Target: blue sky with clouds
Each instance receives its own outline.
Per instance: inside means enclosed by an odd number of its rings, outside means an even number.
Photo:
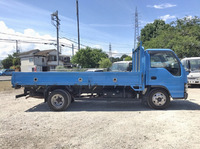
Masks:
[[[79,0],[80,26],[81,43],[88,46],[101,48],[105,51],[108,51],[109,43],[112,43],[112,50],[117,53],[130,53],[134,43],[134,16],[135,8],[137,7],[139,14],[140,29],[148,23],[152,22],[156,19],[163,19],[168,23],[178,18],[182,18],[185,16],[200,16],[199,8],[200,4],[199,0],[158,0]],[[39,38],[54,39],[56,36],[56,29],[51,23],[50,14],[58,10],[61,22],[60,31],[60,37],[66,37],[77,41],[76,11],[76,0],[0,0],[0,37],[5,39],[27,40],[25,36],[33,36]],[[15,44],[1,41],[0,44],[0,59],[4,58],[7,54],[12,53],[15,49]],[[41,48],[39,49],[55,48],[55,46],[50,46],[22,43],[20,45],[20,50],[23,51],[31,50],[31,48]],[[71,54],[70,48],[63,47],[63,54]],[[19,36],[8,36],[5,34],[1,34],[2,33],[16,34]],[[62,41],[65,42],[70,45],[70,41]],[[21,35],[23,38],[18,39]]]

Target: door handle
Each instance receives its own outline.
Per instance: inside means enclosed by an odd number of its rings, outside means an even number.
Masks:
[[[156,80],[158,78],[156,76],[152,76],[151,79],[152,80]]]

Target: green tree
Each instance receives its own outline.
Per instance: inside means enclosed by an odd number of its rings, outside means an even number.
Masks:
[[[12,57],[13,55],[13,66],[17,66],[22,64],[21,63],[18,53],[13,53]]]
[[[8,57],[3,60],[2,59],[2,64],[4,69],[9,69],[12,65],[13,67],[13,56],[12,55],[8,55]]]
[[[131,61],[132,59],[132,57],[128,56],[125,58],[125,61]]]
[[[165,23],[165,21],[161,20],[156,20],[152,23],[150,23],[145,26],[141,31],[141,39],[144,44],[146,41],[150,41],[152,38],[156,38],[160,33],[161,32],[164,30],[167,30],[170,26],[170,25]]]
[[[111,67],[112,63],[109,58],[102,58],[99,62],[99,68],[107,68]]]
[[[3,67],[1,59],[0,62],[0,69],[4,68]]]
[[[121,60],[119,57],[110,57],[111,62],[113,63]]]
[[[13,58],[13,66],[21,65],[20,58]]]
[[[143,42],[143,47],[144,45],[145,49],[152,48],[168,48],[174,50],[176,54],[177,54],[179,58],[196,56],[200,56],[200,20],[198,17],[190,18],[186,17],[182,19],[178,19],[175,21],[170,23],[168,27],[163,30],[160,30],[158,34],[154,37],[152,37],[147,40],[144,41],[146,42]],[[146,28],[145,26],[141,33],[141,35],[143,31],[144,33]]]
[[[123,54],[120,59],[120,61],[122,61],[129,55]]]
[[[93,49],[89,47],[86,47],[86,49],[80,49],[72,58],[72,63],[74,64],[78,64],[83,68],[97,68],[99,67],[99,63],[98,62],[103,58],[108,58],[108,55],[105,53],[100,49]]]
[[[21,64],[20,59],[21,58],[19,58],[17,53],[13,53],[12,55],[7,55],[9,56],[2,61],[3,68],[8,69],[12,67],[13,68],[18,67],[19,68]]]
[[[129,56],[125,54],[124,54],[120,57],[112,57],[109,59],[113,62],[112,63],[119,61],[125,61],[123,60],[128,61],[133,59]]]

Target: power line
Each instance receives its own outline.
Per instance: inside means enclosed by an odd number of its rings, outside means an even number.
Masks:
[[[23,37],[32,39],[41,40],[48,41],[43,44],[47,44],[47,42],[56,42],[56,40],[50,39],[41,38],[28,36],[23,36],[15,34],[6,33],[2,32],[0,32],[0,34],[9,35],[10,36]],[[58,39],[65,39],[75,43],[77,43],[77,42],[65,37],[60,38]],[[27,41],[26,41],[18,39],[5,39],[8,40],[16,40],[20,41],[29,42]],[[32,43],[36,43],[36,41],[30,41]],[[62,44],[66,44],[67,43],[59,42]],[[86,45],[81,45],[84,46],[86,47]],[[69,46],[71,45],[69,44],[68,44]]]
[[[35,37],[20,35],[7,33],[1,32],[0,33],[1,34],[12,36],[20,37],[23,38],[21,37],[32,39],[40,40],[40,41],[42,40],[46,42],[56,42],[56,40],[54,39],[50,39]],[[119,48],[128,48],[133,45],[129,44],[115,43],[111,43],[114,45],[112,46],[117,46]],[[96,42],[87,41],[83,41],[84,43],[88,43],[94,45],[98,45],[96,44],[100,45],[107,46],[107,43],[105,42],[98,41],[95,43]],[[78,42],[69,38],[65,37],[61,37],[58,39],[64,39],[69,41],[77,45],[78,45]],[[83,47],[90,47],[89,45],[85,44],[79,44]],[[67,43],[59,42],[61,44],[65,44]],[[21,39],[19,38],[20,39],[14,39],[19,41]],[[71,46],[71,44],[68,44],[68,46]]]
[[[106,46],[109,44],[107,42],[97,41],[95,42],[97,43],[89,41],[83,41],[82,39],[82,42],[88,43],[94,45],[102,45]],[[113,43],[112,41],[112,45],[119,47],[125,48],[130,47],[134,46],[131,44],[127,44],[117,43]]]
[[[41,42],[35,41],[28,41],[22,40],[18,40],[17,40],[19,44],[19,42],[23,43],[27,43],[40,44],[48,45],[52,45],[56,46],[58,44],[54,43]],[[16,40],[14,39],[2,39],[1,37],[0,42],[6,42],[4,41],[11,43],[16,43]],[[71,48],[71,45],[63,43],[62,42],[61,46]],[[77,47],[74,49],[79,49]]]
[[[18,43],[30,43],[39,44],[50,45],[54,45],[54,46],[57,44],[53,43],[47,43],[43,42],[29,41],[25,41],[21,40],[19,41],[18,39]],[[111,54],[111,55],[115,57],[119,57],[119,56],[124,54],[129,55],[131,55],[131,53],[119,52],[112,52],[108,51],[110,52],[104,51],[103,52],[109,55]],[[74,45],[72,48],[72,45],[62,45],[61,43],[61,46],[71,49],[72,49],[72,53],[74,53],[74,50],[78,50],[78,47],[74,47]],[[14,39],[0,39],[0,42],[5,42],[14,43],[17,41]]]
[[[34,37],[21,35],[13,34],[8,33],[0,32],[0,34],[9,35],[10,36],[23,37],[33,39],[40,40],[51,41],[55,42],[57,41],[53,39],[49,39]],[[66,37],[61,37],[58,39],[65,39],[72,42],[76,44],[77,44],[79,43],[75,41]],[[81,46],[86,47],[87,47],[87,45],[81,44],[80,43]]]
[[[0,42],[3,42],[16,43],[16,40],[17,40],[18,44],[23,43],[28,43],[39,44],[48,45],[52,45],[56,46],[57,44],[56,45],[56,40],[50,39],[39,38],[35,37],[27,36],[22,36],[24,37],[33,39],[37,39],[35,41],[31,40],[32,41],[28,40],[27,42],[27,40],[13,39],[8,39],[4,38],[2,39],[1,37]],[[132,53],[116,52],[112,52],[102,51],[108,54],[112,54],[116,55],[117,53],[117,55],[126,54],[130,54]],[[60,42],[61,46],[72,49],[72,45],[71,44],[63,43],[65,42]],[[78,44],[77,42],[65,37],[61,37],[60,39],[65,39],[70,41],[76,44]],[[22,37],[19,35],[6,33],[0,32],[0,34],[4,34],[12,36],[17,36]],[[90,47],[86,45],[84,45],[86,44],[81,44],[81,46],[86,47]],[[76,46],[74,46],[74,50],[78,50],[78,47]],[[107,43],[100,43],[102,45]],[[41,40],[45,40],[43,41],[41,41]],[[93,41],[92,43],[94,44]],[[38,40],[39,40],[40,40],[39,42]],[[118,45],[117,47],[119,47]]]
[[[46,42],[32,41],[18,40],[18,44],[21,43],[26,43],[41,44],[48,45],[52,45],[56,46],[56,43],[50,42]],[[3,42],[16,43],[16,39],[12,39],[0,38],[0,42]],[[69,44],[63,43],[61,43],[61,46],[66,47],[71,49],[73,47]],[[122,52],[111,52],[113,54],[130,54],[132,53]],[[78,47],[76,46],[74,46],[74,49],[78,50]],[[104,51],[102,51],[109,54],[110,52]]]
[[[49,39],[41,38],[28,36],[21,35],[13,34],[8,33],[0,32],[0,34],[9,35],[10,36],[23,37],[28,38],[42,40],[51,41],[55,41],[57,40]]]
[[[65,39],[70,41],[76,44],[78,44],[78,42],[77,42],[65,37],[61,37],[60,39]],[[83,44],[79,44],[84,47],[90,47],[88,46]]]

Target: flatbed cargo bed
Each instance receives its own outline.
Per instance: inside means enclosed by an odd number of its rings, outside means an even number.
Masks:
[[[13,73],[12,80],[13,87],[22,86],[38,86],[59,85],[68,85],[93,86],[97,85],[100,86],[129,86],[137,90],[142,90],[142,77],[140,72],[36,72],[32,73],[24,72],[17,73]]]

